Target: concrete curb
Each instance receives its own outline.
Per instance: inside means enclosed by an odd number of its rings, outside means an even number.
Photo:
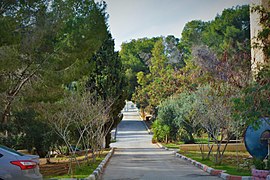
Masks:
[[[109,160],[113,154],[115,150],[114,146],[109,152],[104,159],[94,171],[93,173],[86,178],[84,179],[87,180],[97,180],[101,177],[100,176],[104,169],[106,164],[107,164]]]
[[[207,166],[208,165],[205,165],[192,159],[178,153],[175,153],[176,157],[180,158],[184,160],[188,161],[195,166],[210,174],[211,175],[215,176],[219,176],[221,178],[225,180],[252,180],[252,177],[250,176],[239,176],[231,175],[224,172],[226,171],[221,170],[217,170]]]
[[[95,169],[93,173],[86,178],[82,179],[79,180],[97,180],[101,177],[100,176],[104,169],[106,164],[107,164],[109,160],[113,154],[115,150],[115,148],[113,147],[106,156],[96,169]],[[62,179],[57,179],[60,180],[77,180],[77,178],[60,178]],[[52,178],[49,180],[58,180],[53,178]]]
[[[157,142],[158,143],[156,143],[159,148],[167,150],[171,150],[170,149]]]
[[[221,178],[221,179],[228,180],[252,180],[252,177],[250,176],[239,176],[231,175],[224,172],[226,171],[221,170],[217,170],[207,166],[208,165],[203,164],[185,156],[179,153],[178,153],[172,149],[170,149],[166,147],[159,143],[156,143],[158,147],[162,149],[174,151],[176,157],[180,158],[191,163],[193,165],[199,168],[213,176],[217,176]]]
[[[142,115],[138,112],[141,120],[142,120],[143,123],[145,127],[148,132],[148,134],[153,134],[151,130],[150,130],[141,116]]]
[[[172,149],[168,148],[157,142],[156,144],[159,148],[164,149],[168,151],[172,151],[173,154],[177,153],[176,149]]]

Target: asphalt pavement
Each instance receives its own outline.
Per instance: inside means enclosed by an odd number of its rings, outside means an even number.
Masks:
[[[152,135],[148,134],[143,123],[140,119],[138,112],[134,109],[124,109],[130,111],[124,113],[123,119],[118,126],[117,136],[116,138],[117,142],[110,145],[117,148],[115,153],[110,160],[105,169],[101,178],[103,180],[173,180],[185,180],[194,179],[198,180],[219,179],[218,177],[212,176],[198,168],[185,161],[175,157],[172,151],[168,151],[161,149],[156,145],[151,143]]]

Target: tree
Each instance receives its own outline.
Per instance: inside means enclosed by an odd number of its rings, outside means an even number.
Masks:
[[[136,40],[132,40],[131,42],[123,43],[121,46],[120,56],[126,76],[128,84],[128,99],[131,99],[132,95],[134,92],[136,87],[138,86],[136,74],[139,72],[149,73],[149,62],[152,56],[151,52],[154,47],[155,42],[162,38],[156,37],[155,38],[147,39],[149,38],[144,38]]]
[[[169,131],[168,140],[176,141],[179,140],[183,141],[186,143],[194,143],[194,137],[192,137],[200,131],[200,127],[197,122],[197,118],[194,117],[198,115],[197,114],[194,109],[195,103],[195,97],[194,93],[189,93],[186,91],[179,94],[175,94],[174,96],[169,98],[162,102],[158,109],[158,113],[157,120],[161,125],[165,125],[169,127]],[[158,135],[155,136],[159,137]]]
[[[175,100],[173,99],[168,99],[168,100],[163,102],[158,108],[158,114],[157,118],[154,123],[153,129],[154,133],[154,137],[157,137],[157,140],[165,141],[166,142],[171,141],[175,141],[178,139],[179,139],[178,133],[179,127],[176,122],[175,120],[177,115],[176,115],[174,106],[175,104]],[[163,132],[164,130],[164,134]]]
[[[268,10],[262,6],[256,6],[251,9],[256,12],[260,15],[260,21],[262,28],[258,35],[257,40],[262,43],[260,46],[260,43],[256,44],[252,44],[253,47],[262,49],[265,57],[265,63],[259,65],[260,70],[256,77],[254,81],[248,84],[242,91],[242,96],[234,99],[234,110],[235,108],[234,114],[235,118],[242,122],[243,124],[247,125],[251,124],[254,125],[258,125],[258,119],[270,116],[270,86],[270,68],[269,64],[270,60],[270,42],[269,19],[270,13],[268,8]]]
[[[106,135],[109,131],[104,131],[104,127],[109,121],[109,114],[112,102],[107,99],[106,102],[101,99],[97,99],[95,95],[88,92],[77,93],[73,92],[74,93],[68,95],[65,99],[56,103],[50,104],[43,104],[43,113],[53,129],[64,142],[67,148],[70,155],[70,160],[69,173],[72,173],[72,162],[74,157],[76,161],[75,151],[73,149],[79,147],[91,148],[93,153],[93,159],[95,162],[95,155],[98,149],[102,148],[103,143]],[[72,144],[76,146],[73,148]],[[77,164],[80,163],[76,160]]]
[[[203,43],[202,36],[203,30],[204,32],[206,28],[209,23],[208,22],[204,22],[200,20],[194,20],[185,24],[185,26],[181,34],[181,39],[179,45],[178,45],[181,50],[183,54],[183,58],[186,62],[190,58],[192,50],[192,47],[195,45],[200,45]]]
[[[24,109],[20,111],[16,111],[8,124],[7,129],[10,133],[8,138],[1,137],[1,142],[6,145],[15,149],[26,149],[32,153],[34,148],[36,153],[41,157],[45,157],[52,147],[56,147],[58,145],[62,145],[62,141],[56,135],[51,127],[47,122],[47,121],[40,116],[37,111],[31,108],[27,108],[29,109]]]
[[[148,112],[153,113],[154,117],[156,114],[156,107],[165,99],[173,94],[178,90],[181,80],[179,77],[181,73],[179,69],[183,64],[183,63],[178,50],[176,50],[176,39],[170,36],[163,39],[156,42],[154,47],[152,51],[152,57],[149,62],[149,73],[141,72],[137,73],[137,81],[140,85],[136,88],[136,92],[133,95],[133,99],[142,109],[146,108]],[[174,42],[174,45],[170,45],[168,44]],[[172,55],[176,52],[176,56]]]
[[[107,37],[98,51],[94,55],[91,60],[95,62],[94,68],[92,72],[89,76],[89,78],[86,84],[87,90],[95,94],[97,98],[101,98],[104,102],[111,100],[113,101],[110,109],[109,116],[110,121],[103,127],[103,132],[109,132],[116,127],[118,123],[122,120],[120,114],[123,108],[125,103],[125,99],[127,98],[126,93],[126,85],[127,83],[125,79],[122,62],[117,52],[114,51],[114,41],[112,38],[109,32]],[[109,146],[111,139],[111,133],[105,133],[106,137],[106,147],[110,147]]]
[[[63,2],[55,0],[49,4],[47,1],[34,1],[20,2],[22,1],[3,2],[3,8],[0,15],[0,21],[4,28],[1,28],[0,53],[1,60],[0,79],[2,85],[0,90],[1,96],[1,114],[3,125],[7,124],[13,104],[14,100],[19,98],[22,93],[24,98],[31,95],[36,96],[31,98],[32,101],[38,101],[42,100],[49,101],[55,101],[59,99],[63,93],[63,84],[67,84],[75,80],[80,79],[83,74],[87,74],[91,70],[91,66],[88,62],[88,58],[97,50],[105,36],[107,27],[105,21],[104,4],[97,4],[92,0],[81,2],[71,0]],[[40,93],[41,89],[44,93]]]
[[[152,140],[154,142],[164,142],[168,143],[168,142],[170,139],[170,135],[171,127],[165,124],[166,125],[162,124],[158,119],[156,120],[155,120],[152,126],[153,132],[154,134]]]
[[[233,97],[231,93],[230,87],[225,84],[223,84],[216,86],[205,85],[207,86],[199,87],[195,93],[196,99],[194,109],[197,115],[195,116],[196,120],[206,131],[208,135],[209,139],[213,139],[214,142],[217,147],[215,158],[215,164],[221,164],[224,153],[226,149],[227,145],[230,140],[237,132],[233,131],[238,128],[237,123],[233,121],[232,116],[232,103],[231,98]],[[221,145],[223,140],[227,140],[225,146],[221,151]],[[213,148],[209,148],[209,155]]]
[[[168,59],[168,61],[167,63],[172,65],[173,67],[178,69],[184,67],[185,65],[185,63],[183,58],[183,54],[179,48],[178,49],[179,39],[174,37],[175,36],[170,35],[164,38],[164,48],[165,54]]]
[[[207,45],[213,49],[218,55],[222,57],[227,55],[228,57],[232,57],[240,51],[250,52],[250,30],[249,7],[247,4],[242,6],[238,6],[231,8],[225,9],[221,14],[216,16],[214,20],[210,22],[202,33],[202,41]]]

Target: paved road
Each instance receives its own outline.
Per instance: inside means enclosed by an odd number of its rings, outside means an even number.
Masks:
[[[220,179],[217,177],[211,176],[187,162],[175,157],[172,152],[160,149],[155,145],[151,143],[152,136],[148,134],[144,126],[143,122],[139,119],[138,112],[124,112],[124,117],[118,128],[117,138],[117,142],[112,144],[112,146],[117,147],[115,153],[110,160],[105,170],[101,179],[106,180],[164,180],[162,179],[171,180],[182,180],[197,179],[195,180],[204,179]]]

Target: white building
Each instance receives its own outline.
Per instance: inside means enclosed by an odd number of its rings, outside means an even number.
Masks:
[[[258,34],[262,29],[262,27],[260,23],[260,15],[256,12],[252,12],[252,7],[256,6],[261,5],[268,10],[270,10],[270,1],[268,0],[252,0],[251,6],[250,17],[250,22],[251,48],[251,67],[253,74],[254,78],[255,77],[263,64],[266,63],[266,58],[262,50],[262,48],[258,48],[254,47],[254,44],[258,43],[259,46],[262,46],[262,42],[257,39],[258,35]]]

